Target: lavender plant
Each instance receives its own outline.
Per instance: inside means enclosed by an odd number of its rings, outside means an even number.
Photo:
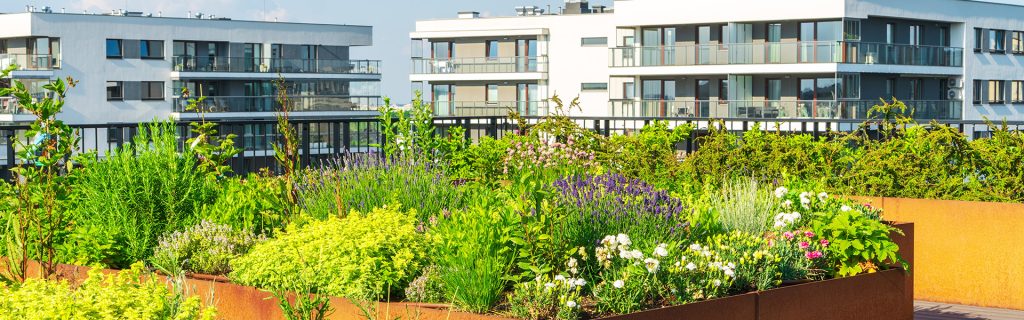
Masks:
[[[662,242],[685,239],[688,235],[688,217],[692,211],[679,199],[662,190],[658,190],[644,181],[625,177],[617,174],[606,174],[569,177],[554,182],[560,205],[566,208],[566,218],[562,226],[562,230],[554,235],[574,247],[593,245],[605,235],[623,233],[635,235],[634,242],[644,247],[652,247]]]
[[[218,275],[227,274],[230,270],[229,261],[244,254],[254,245],[264,239],[244,231],[235,231],[230,226],[218,224],[207,221],[202,222],[183,231],[177,231],[161,237],[151,259],[151,263],[168,274],[179,274],[183,271],[197,273]]]
[[[343,216],[351,210],[367,212],[374,208],[397,204],[404,208],[417,208],[419,221],[424,221],[445,211],[461,208],[462,191],[445,176],[442,168],[431,164],[405,158],[384,158],[372,155],[351,155],[326,163],[319,169],[311,171],[304,175],[299,183],[300,206],[312,217],[322,220],[332,216]]]

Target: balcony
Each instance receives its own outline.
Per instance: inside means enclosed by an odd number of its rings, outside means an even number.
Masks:
[[[448,101],[446,102],[434,102],[433,106],[436,116],[455,116],[459,117],[468,116],[508,116],[510,111],[517,111],[524,116],[538,116],[547,114],[548,101],[517,101],[495,102],[473,101]]]
[[[865,119],[869,110],[880,102],[876,100],[831,101],[683,101],[644,100],[611,100],[610,105],[610,115],[614,117],[673,117],[729,119]],[[904,102],[908,107],[907,115],[913,114],[915,119],[957,120],[962,118],[962,101],[910,100]]]
[[[327,96],[297,96],[288,97],[290,101],[289,111],[294,112],[356,111],[374,111],[384,103],[380,97]],[[218,96],[216,97],[207,97],[200,105],[204,111],[211,113],[264,112],[277,112],[281,110],[281,105],[278,101],[276,96]],[[186,110],[188,99],[178,97],[173,100],[174,112],[183,113],[193,113],[194,111]]]
[[[840,63],[945,67],[963,67],[963,48],[949,47],[853,42],[781,42],[779,43],[753,43],[714,45],[659,46],[655,47],[625,47],[611,48],[610,67],[684,66],[754,64]]]
[[[547,72],[547,56],[532,56],[528,57],[522,56],[520,57],[468,58],[437,59],[425,58],[413,58],[412,74],[468,74],[491,73],[526,73]]]
[[[19,66],[14,70],[19,71],[47,71],[60,68],[60,60],[58,56],[52,55],[15,54],[0,54],[0,65],[4,68],[13,64]]]
[[[244,73],[305,73],[328,74],[368,74],[377,75],[381,73],[381,62],[377,60],[344,60],[322,59],[295,59],[273,58],[259,59],[248,57],[213,57],[175,56],[173,60],[173,71],[184,72],[221,72]]]

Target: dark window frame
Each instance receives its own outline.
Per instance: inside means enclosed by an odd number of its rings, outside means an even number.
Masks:
[[[123,46],[124,42],[123,39],[111,39],[109,38],[105,40],[105,54],[107,59],[123,59],[124,55],[124,50]],[[116,43],[118,53],[115,55],[111,55],[111,50],[110,46],[112,43]]]
[[[105,86],[106,84],[106,95],[107,101],[125,101],[124,90],[124,81],[106,81]],[[111,95],[111,88],[117,88],[118,96]]]
[[[163,40],[140,40],[140,58],[148,60],[164,60],[165,56],[164,52],[165,48]],[[155,43],[159,43],[159,49],[154,52],[153,48],[153,44],[157,44]],[[145,46],[149,52],[149,55],[145,55],[142,49]],[[159,54],[154,56],[154,53]]]
[[[1006,94],[1005,89],[1006,82],[1003,80],[988,80],[987,85],[985,104],[1005,104]],[[995,92],[992,92],[994,88]]]
[[[497,103],[498,101],[498,97],[500,90],[500,88],[498,84],[485,84],[485,102],[488,103]],[[495,94],[492,98],[491,93],[491,87],[495,87]]]
[[[499,58],[500,47],[500,43],[496,40],[485,40],[485,54],[486,58],[491,60]],[[492,43],[494,47],[492,50]]]
[[[166,100],[164,86],[164,81],[143,81],[140,86],[141,90],[141,100],[146,101],[161,101]],[[151,91],[153,86],[157,86],[158,90],[154,92],[160,92],[159,93],[159,97],[154,97],[150,94],[154,91]]]
[[[719,79],[718,84],[718,99],[720,103],[724,103],[728,101],[728,79]]]
[[[977,105],[981,105],[985,100],[986,90],[985,92],[984,84],[988,82],[978,79],[973,80],[972,96],[972,100],[973,104]]]

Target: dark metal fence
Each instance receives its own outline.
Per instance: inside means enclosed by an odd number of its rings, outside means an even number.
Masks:
[[[570,119],[580,126],[606,136],[635,134],[654,121],[666,121],[670,127],[689,124],[696,128],[688,138],[676,146],[681,151],[692,152],[699,148],[699,138],[711,129],[723,127],[732,132],[743,132],[756,128],[787,133],[826,136],[833,132],[849,132],[863,127],[870,132],[877,129],[878,125],[852,120],[784,119],[767,122],[763,119],[733,119],[721,121],[695,118],[637,118],[578,117]],[[348,152],[361,153],[374,151],[383,140],[377,118],[337,118],[333,119],[304,119],[291,121],[297,132],[299,143],[300,161],[303,166],[315,165],[322,160],[338,157]],[[273,149],[279,138],[275,120],[230,120],[218,121],[220,134],[235,134],[235,145],[245,150],[229,162],[235,173],[244,174],[263,170],[278,171]],[[101,124],[97,125],[73,125],[79,132],[80,141],[75,151],[79,153],[94,152],[99,159],[129,144],[139,132],[139,124]],[[514,133],[520,126],[514,120],[498,116],[483,117],[453,117],[435,118],[434,125],[440,133],[445,134],[454,126],[464,127],[466,138],[476,142],[486,136],[497,138]],[[27,143],[24,131],[28,126],[0,126],[0,177],[10,179],[10,168],[19,164],[16,155],[16,145],[9,142],[13,136]],[[954,127],[972,139],[987,137],[994,129],[984,121],[941,121],[940,123]],[[177,123],[181,147],[192,134],[187,122]],[[1010,130],[1024,131],[1024,122],[1007,123]],[[536,123],[543,118],[531,117],[524,120],[529,124]]]

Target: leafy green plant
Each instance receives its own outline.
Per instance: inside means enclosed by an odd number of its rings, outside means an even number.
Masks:
[[[405,290],[405,296],[408,301],[424,303],[436,303],[446,301],[444,294],[443,285],[440,278],[441,277],[440,270],[436,265],[432,265],[423,269],[422,273],[412,281],[408,285]]]
[[[143,264],[134,264],[130,270],[121,271],[117,274],[106,275],[99,269],[91,270],[87,279],[79,285],[75,286],[65,281],[59,281],[30,278],[25,283],[9,287],[0,284],[0,313],[4,319],[81,319],[104,318],[156,319],[216,319],[216,309],[212,307],[203,307],[200,298],[195,296],[186,297],[168,290],[165,284],[152,274],[144,274]]]
[[[452,212],[450,216],[440,218],[432,232],[434,240],[431,257],[440,270],[440,279],[445,296],[459,308],[473,312],[485,312],[500,300],[507,283],[517,253],[511,244],[510,235],[513,231],[515,219],[509,210],[502,210],[503,203],[482,192],[473,198],[469,208]]]
[[[199,160],[199,167],[218,176],[223,176],[231,172],[231,167],[224,164],[229,160],[242,151],[233,145],[236,135],[230,133],[221,138],[218,132],[216,123],[206,121],[206,110],[203,103],[206,98],[202,94],[200,86],[200,96],[196,98],[190,98],[190,93],[187,88],[183,88],[181,96],[187,99],[186,111],[193,111],[199,114],[200,121],[190,123],[191,130],[195,135],[186,141]]]
[[[200,216],[204,219],[217,223],[227,225],[236,230],[251,232],[258,235],[272,235],[274,231],[285,227],[289,204],[284,197],[286,190],[285,181],[279,177],[268,177],[252,174],[243,179],[224,179],[219,185],[219,194],[214,202],[203,207]]]
[[[170,123],[154,123],[140,127],[131,144],[107,153],[101,160],[90,159],[86,161],[76,185],[73,217],[76,226],[62,250],[64,260],[81,264],[101,264],[122,269],[137,261],[148,260],[159,237],[169,230],[180,230],[198,223],[200,208],[213,202],[216,196],[217,181],[201,169],[194,153],[188,147],[179,153],[176,127]]]
[[[46,84],[42,88],[47,92],[41,100],[36,101],[22,82],[14,80],[10,88],[0,88],[0,96],[13,96],[21,107],[30,112],[36,117],[24,134],[31,142],[12,137],[10,143],[18,149],[17,156],[22,165],[11,169],[15,186],[9,191],[14,197],[6,203],[14,208],[2,213],[7,224],[4,228],[3,239],[5,246],[7,276],[12,280],[25,281],[25,270],[30,259],[40,260],[43,278],[48,278],[55,274],[58,257],[58,246],[70,225],[68,201],[72,196],[74,184],[73,164],[69,159],[78,140],[78,134],[71,127],[56,119],[56,115],[63,109],[67,91],[77,83],[69,77],[66,82],[60,79]],[[3,70],[1,77],[7,77],[17,66],[12,66]]]
[[[578,319],[580,314],[582,299],[582,291],[587,282],[582,279],[567,278],[561,275],[553,277],[544,275],[537,277],[533,280],[517,284],[508,298],[511,313],[521,319]]]
[[[169,274],[178,274],[184,271],[195,273],[218,275],[227,274],[230,270],[229,261],[244,254],[261,239],[248,232],[232,230],[230,226],[214,224],[208,221],[204,221],[183,231],[177,231],[165,235],[161,237],[150,261],[154,265]]]
[[[890,239],[890,234],[901,231],[877,220],[871,219],[859,211],[855,210],[821,212],[815,215],[811,223],[811,229],[831,242],[828,246],[826,257],[835,270],[835,274],[841,277],[851,276],[867,272],[873,272],[884,267],[887,262],[901,263],[905,269],[909,269],[908,265],[898,254],[899,247]]]
[[[289,205],[285,208],[287,213],[285,217],[286,222],[298,214],[298,207],[299,197],[297,183],[300,167],[297,132],[290,122],[290,107],[291,103],[286,82],[282,76],[273,82],[277,91],[277,101],[281,108],[279,112],[275,114],[277,121],[277,131],[280,136],[277,143],[273,147],[275,160],[280,168],[284,183],[285,190],[283,197]]]
[[[278,274],[286,279],[283,283],[279,284],[277,288],[271,290],[286,319],[291,320],[323,320],[333,314],[334,310],[330,303],[330,296],[326,294],[321,294],[318,284],[331,280],[327,270],[321,265],[300,255],[297,262],[302,266],[296,275],[290,276]]]
[[[725,229],[740,231],[756,235],[763,235],[770,230],[769,225],[777,206],[776,199],[772,194],[763,189],[757,181],[752,179],[737,179],[724,185],[720,192],[709,191],[710,203],[714,208]]]
[[[256,245],[245,255],[231,261],[232,272],[229,276],[238,283],[274,290],[284,289],[291,290],[294,284],[309,283],[316,293],[344,297],[372,297],[377,300],[387,295],[389,288],[404,288],[422,266],[426,257],[424,236],[416,231],[415,211],[404,212],[394,207],[385,207],[362,213],[353,211],[344,218],[332,218],[322,221],[312,221],[300,227],[293,224],[275,238]],[[304,271],[308,264],[317,266],[319,273]],[[309,278],[314,274],[324,275]],[[307,263],[299,263],[305,259]]]
[[[667,121],[656,121],[644,127],[637,135],[616,135],[610,138],[607,142],[606,152],[599,154],[599,161],[610,170],[631,178],[642,179],[647,182],[663,188],[668,187],[680,178],[682,171],[681,160],[675,149],[675,145],[689,137],[692,131],[692,126],[688,125],[670,128]]]

